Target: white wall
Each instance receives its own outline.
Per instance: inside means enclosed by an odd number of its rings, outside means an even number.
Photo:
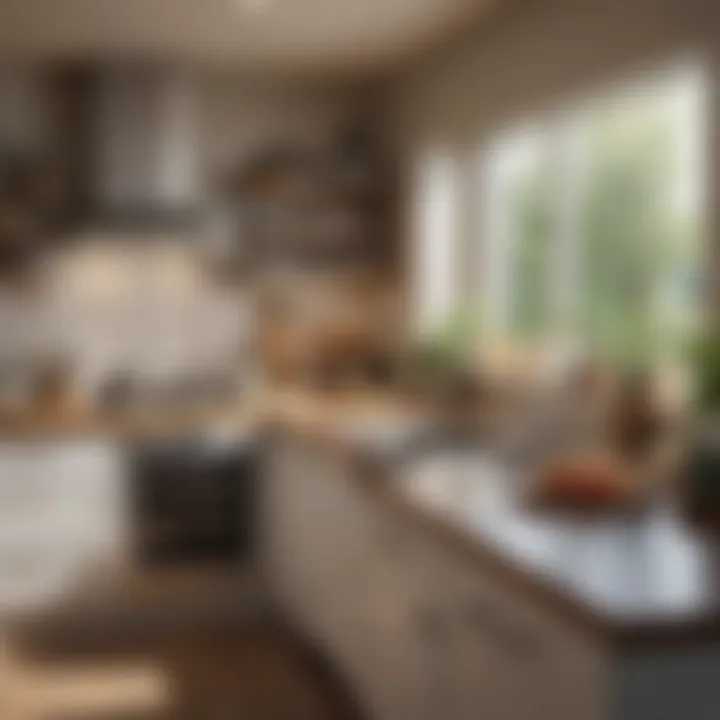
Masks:
[[[16,395],[14,381],[22,384],[38,363],[57,357],[70,364],[78,394],[91,399],[108,378],[118,373],[131,373],[142,382],[171,383],[192,377],[227,377],[250,366],[253,308],[247,289],[217,282],[207,273],[188,238],[158,233],[128,238],[127,233],[94,233],[76,237],[76,244],[57,250],[45,265],[34,287],[0,287],[0,363],[16,371],[0,385],[0,405]]]
[[[160,235],[133,238],[136,242],[128,247],[126,234],[90,235],[75,247],[57,254],[44,277],[43,309],[53,320],[56,332],[48,334],[56,347],[72,361],[80,383],[90,393],[111,374],[118,371],[130,371],[145,380],[171,381],[191,375],[220,375],[240,366],[249,335],[249,306],[244,289],[217,284],[205,272],[191,244],[183,246],[182,237]]]

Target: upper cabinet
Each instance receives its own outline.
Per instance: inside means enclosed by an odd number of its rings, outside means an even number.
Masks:
[[[368,132],[353,131],[344,133],[335,141],[321,148],[289,143],[261,148],[228,174],[221,191],[236,217],[236,241],[244,261],[256,268],[284,266],[321,266],[356,265],[387,266],[392,254],[389,233],[390,188],[388,163],[375,139]]]

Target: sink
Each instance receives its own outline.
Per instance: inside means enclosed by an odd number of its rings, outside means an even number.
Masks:
[[[417,419],[382,417],[353,418],[342,424],[338,430],[342,438],[361,448],[382,456],[395,455],[404,451],[424,430],[424,422]]]
[[[398,473],[399,489],[414,501],[436,512],[447,512],[459,519],[469,512],[475,512],[483,506],[487,509],[494,508],[496,497],[492,490],[500,486],[507,487],[511,480],[512,472],[500,459],[481,447],[448,445],[440,447],[426,447],[422,453],[406,458]]]

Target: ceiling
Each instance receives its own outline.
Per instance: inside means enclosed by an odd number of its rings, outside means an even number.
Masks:
[[[389,69],[447,37],[490,5],[492,0],[0,0],[0,56],[36,59],[89,57],[232,62],[259,69],[375,72]]]

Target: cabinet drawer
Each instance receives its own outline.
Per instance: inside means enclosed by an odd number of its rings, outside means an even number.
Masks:
[[[488,704],[487,717],[532,717],[538,720],[602,720],[608,717],[609,689],[609,661],[602,646],[582,629],[558,614],[540,598],[523,594],[520,587],[477,563],[467,562],[446,555],[438,572],[442,574],[449,613],[457,623],[459,652],[468,666],[476,663],[486,675]],[[479,699],[484,700],[482,691],[478,690]]]

